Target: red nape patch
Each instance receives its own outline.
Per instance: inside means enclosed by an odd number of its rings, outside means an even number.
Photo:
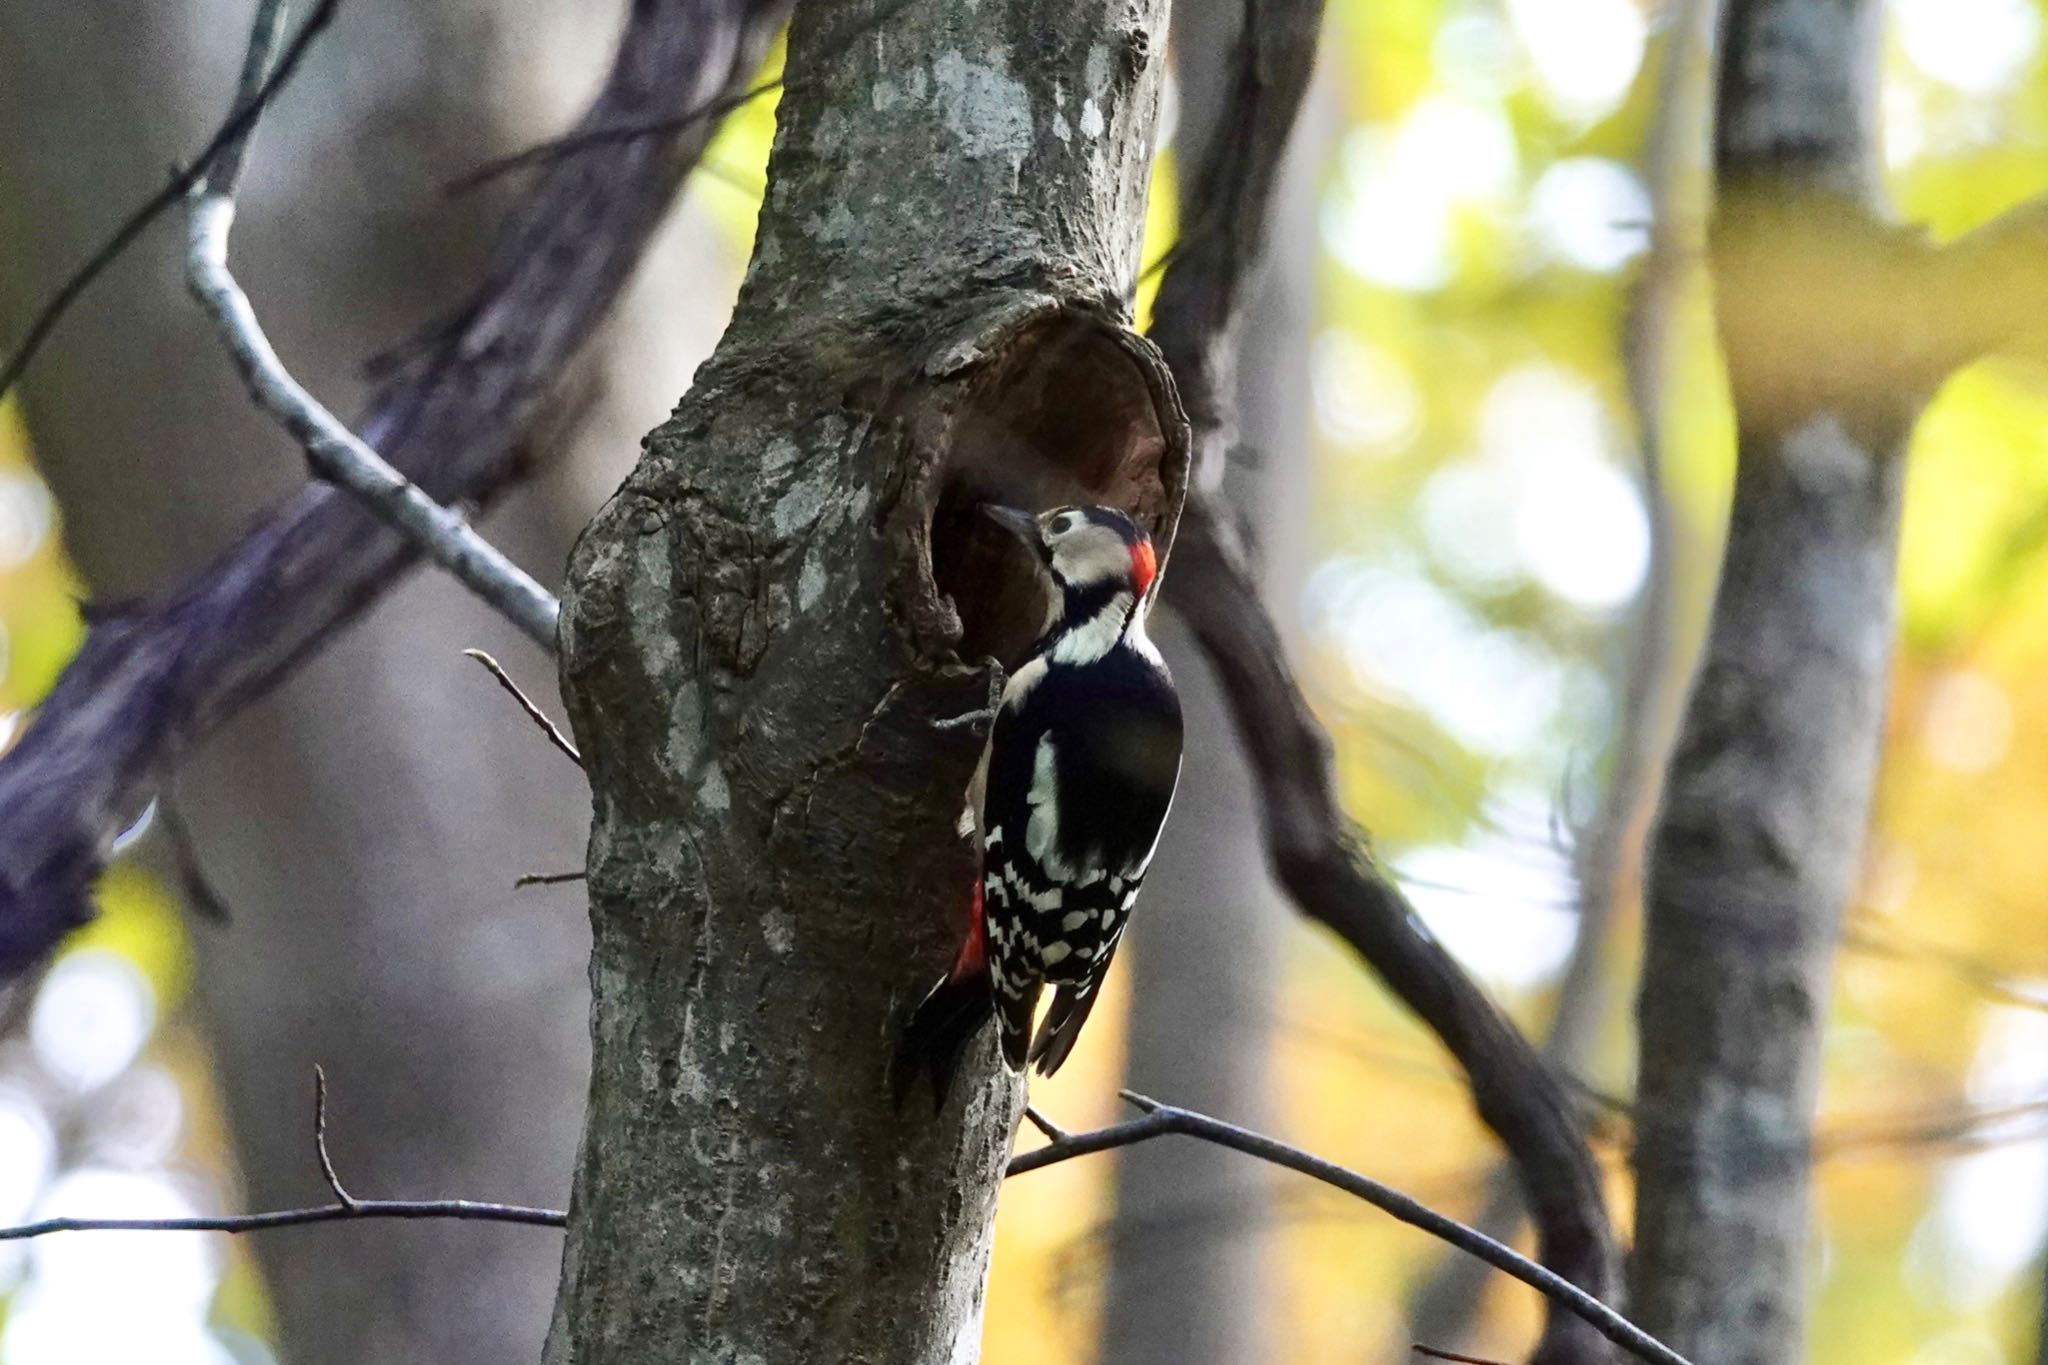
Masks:
[[[986,958],[986,937],[982,884],[978,879],[973,886],[971,916],[968,934],[957,955],[949,974],[949,979],[956,980],[984,971]]]
[[[1138,595],[1142,596],[1149,588],[1156,576],[1157,566],[1155,551],[1149,539],[1141,539],[1130,547],[1133,580]]]

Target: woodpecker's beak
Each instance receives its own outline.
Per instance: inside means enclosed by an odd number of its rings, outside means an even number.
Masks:
[[[990,503],[982,505],[982,511],[992,520],[1020,538],[1035,551],[1041,547],[1042,543],[1036,518],[1030,513],[1004,505]]]

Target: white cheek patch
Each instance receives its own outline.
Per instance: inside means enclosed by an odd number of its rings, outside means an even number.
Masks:
[[[1080,584],[1097,583],[1110,579],[1130,579],[1132,566],[1129,546],[1117,532],[1106,527],[1089,526],[1070,534],[1061,540],[1054,554],[1055,569],[1066,582]]]

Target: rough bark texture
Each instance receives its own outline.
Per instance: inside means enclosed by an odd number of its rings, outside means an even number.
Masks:
[[[224,357],[202,399],[180,384],[151,385],[172,358],[216,356],[219,344],[173,291],[179,268],[162,257],[134,256],[109,277],[183,319],[166,332],[124,327],[107,294],[88,301],[67,329],[93,319],[111,341],[101,368],[46,369],[29,393],[31,422],[104,404],[150,403],[148,423],[195,422],[238,437],[241,451],[151,486],[148,437],[131,437],[105,451],[116,532],[139,546],[163,545],[133,576],[94,585],[109,594],[150,593],[133,601],[101,600],[88,639],[0,767],[0,979],[20,974],[90,916],[90,891],[112,844],[196,741],[274,686],[398,578],[415,554],[345,496],[305,482],[299,461],[233,391]],[[356,431],[437,499],[486,502],[562,441],[542,420],[576,377],[570,362],[618,292],[714,125],[707,119],[667,136],[612,139],[551,163],[507,216],[469,297],[450,299],[448,270],[409,263],[406,285],[454,312],[382,364]],[[1,240],[45,244],[49,262],[33,280],[1,275],[10,313],[23,317],[116,214],[69,215],[119,183],[123,210],[225,112],[245,15],[175,11],[138,1],[120,6],[0,6],[14,52],[72,49],[100,60],[133,57],[137,78],[71,81],[72,66],[52,60],[0,88],[0,111],[26,165],[40,160],[55,192],[7,197]],[[614,68],[582,127],[641,126],[700,108],[752,76],[789,0],[636,0]],[[303,139],[298,165],[257,152],[246,195],[255,215],[273,178],[343,160],[333,141],[350,136],[386,151],[331,187],[389,243],[455,243],[485,209],[446,210],[433,164],[408,150],[420,117],[459,136],[476,105],[371,103],[377,120],[358,128],[290,98],[269,118],[262,140]],[[358,333],[304,311],[289,269],[267,289],[267,260],[334,259],[339,218],[311,214],[274,238],[255,225],[237,236],[238,267],[250,275],[279,347],[307,377],[345,374],[362,362]],[[405,58],[372,65],[372,86],[456,89],[437,67],[449,49],[475,52],[493,17],[481,2],[454,5],[445,24],[418,11],[343,14],[334,42],[358,23],[405,43]],[[131,137],[99,164],[48,156],[47,105],[18,96],[36,90],[90,97],[74,125],[104,121],[108,89],[135,106],[122,128],[155,127],[173,105],[166,86],[206,101],[161,145]],[[223,508],[236,519],[286,488],[300,489],[228,549],[171,587],[161,577],[199,563],[223,534],[163,513],[166,506]],[[345,310],[383,345],[423,317],[364,290]],[[476,102],[507,97],[507,89],[483,80],[464,87]],[[316,49],[307,70],[338,70]],[[62,500],[69,475],[52,470]]]
[[[297,665],[296,684],[215,736],[178,780],[178,799],[235,922],[199,928],[199,1010],[215,1051],[248,1204],[281,1208],[320,1197],[305,1128],[311,1065],[324,1062],[334,1087],[332,1148],[345,1180],[362,1195],[486,1193],[557,1205],[565,1198],[586,1067],[585,926],[568,892],[510,893],[516,872],[575,866],[585,806],[580,778],[456,651],[470,643],[499,651],[531,687],[547,669],[527,643],[442,579],[411,583],[364,630],[315,662],[305,656],[388,582],[404,555],[366,516],[314,489],[289,441],[255,414],[181,279],[182,234],[172,225],[150,236],[62,327],[23,391],[39,459],[62,505],[66,548],[103,604],[162,589],[224,546],[273,497],[289,508],[216,562],[190,593],[127,604],[94,634],[87,663],[8,759],[0,792],[0,881],[41,907],[97,864],[90,845],[151,792],[159,758]],[[444,493],[480,494],[514,476],[512,445],[625,275],[678,173],[657,139],[623,172],[615,148],[559,170],[489,254],[503,194],[448,201],[440,186],[489,155],[559,131],[600,74],[625,9],[439,0],[408,6],[350,6],[256,140],[235,257],[289,364],[326,400],[351,408],[363,359],[455,302],[463,282],[492,275],[453,332],[472,359],[381,386],[371,404],[387,432],[414,410],[407,464]],[[14,56],[0,91],[0,300],[14,319],[224,114],[250,9],[244,0],[139,3],[0,6],[0,47]],[[255,1239],[287,1361],[497,1365],[537,1354],[560,1247],[548,1231],[423,1225],[347,1227]],[[634,30],[665,85],[654,95],[629,62],[601,117],[668,108],[749,77],[774,21],[742,40],[741,6],[643,6]],[[545,452],[561,467],[581,453],[616,479],[634,435],[671,402],[678,327],[717,321],[645,295],[624,317],[632,356],[581,406],[583,440],[557,429]],[[488,528],[551,580],[587,507],[585,469]],[[63,814],[40,832],[83,833],[82,861],[38,865],[30,812]],[[571,262],[532,254],[556,230],[588,252]]]
[[[1271,1051],[1287,916],[1262,854],[1254,796],[1225,702],[1198,644],[1169,610],[1154,635],[1177,680],[1187,724],[1187,752],[1175,805],[1122,955],[1130,1002],[1125,1075],[1130,1088],[1212,1114],[1252,1117],[1271,1111]],[[1182,1143],[1119,1160],[1100,1360],[1125,1365],[1199,1365],[1270,1360],[1272,1292],[1271,1177],[1206,1144]],[[1267,259],[1246,293],[1246,348],[1231,406],[1262,439],[1255,454],[1196,472],[1196,481],[1223,485],[1257,531],[1264,592],[1280,617],[1300,584],[1309,487],[1307,357],[1313,321],[1314,207],[1323,138],[1297,136],[1269,211]],[[1174,59],[1180,97],[1174,152],[1184,172],[1211,157],[1219,121],[1234,138],[1237,40],[1246,7],[1237,0],[1191,0],[1174,8]],[[1180,220],[1190,233],[1213,206],[1184,175]],[[1174,603],[1171,578],[1163,602]]]
[[[1029,631],[1021,567],[971,510],[978,490],[1035,502],[1079,494],[1128,506],[1164,533],[1179,498],[1186,428],[1157,355],[1121,328],[1120,301],[1134,276],[1164,42],[1161,1],[983,0],[976,6],[906,6],[846,51],[834,51],[829,32],[876,5],[820,2],[800,6],[756,256],[731,329],[684,402],[577,547],[564,614],[564,689],[592,777],[593,1078],[549,1361],[945,1362],[974,1358],[995,1193],[1020,1098],[1014,1084],[986,1085],[993,1053],[982,1049],[944,1114],[890,1112],[884,1073],[902,1014],[946,959],[963,927],[973,862],[953,829],[980,739],[975,726],[936,727],[987,705],[994,674],[974,660]]]
[[[1736,1365],[1786,1365],[1800,1359],[1810,1248],[1811,1130],[1838,919],[1854,884],[1877,764],[1893,631],[1895,552],[1907,439],[1932,380],[1895,327],[1870,325],[1875,309],[1855,291],[1889,233],[1876,215],[1874,90],[1881,7],[1869,0],[1735,0],[1721,24],[1713,248],[1718,320],[1738,418],[1737,472],[1721,584],[1650,850],[1635,1153],[1639,1198],[1632,1301],[1641,1324],[1693,1359]]]

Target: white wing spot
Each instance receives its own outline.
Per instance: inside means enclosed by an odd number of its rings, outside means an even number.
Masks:
[[[1058,831],[1057,757],[1050,735],[1041,738],[1035,753],[1032,780],[1027,796],[1027,804],[1030,810],[1025,837],[1025,849],[1051,877],[1059,880],[1063,867],[1057,860],[1055,847]]]

